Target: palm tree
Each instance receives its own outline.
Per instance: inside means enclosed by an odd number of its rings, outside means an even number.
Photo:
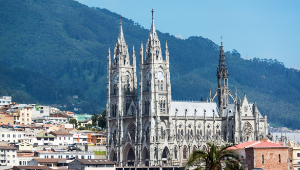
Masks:
[[[213,143],[207,143],[208,148],[207,146],[204,151],[200,150],[195,150],[190,156],[187,161],[186,166],[190,166],[194,165],[197,166],[197,170],[203,169],[208,170],[215,170],[226,169],[231,170],[233,169],[240,170],[244,168],[239,164],[239,159],[238,155],[231,151],[226,149],[231,146],[229,145],[225,145],[218,147]]]

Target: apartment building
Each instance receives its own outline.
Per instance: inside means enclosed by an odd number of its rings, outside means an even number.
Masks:
[[[8,143],[12,143],[27,142],[32,143],[35,136],[34,132],[30,131],[31,130],[16,131],[12,129],[0,128],[0,140],[3,141],[7,141]]]
[[[18,104],[20,105],[16,105],[11,108],[12,112],[12,114],[14,117],[14,123],[17,125],[30,125],[32,122],[32,109],[33,107],[29,105],[25,104]]]
[[[51,106],[42,106],[38,105],[38,106],[34,104],[31,104],[32,108],[33,106],[32,114],[32,118],[38,118],[43,117],[50,116],[51,110]]]
[[[18,165],[17,152],[17,148],[12,146],[0,146],[0,160],[1,166],[13,166]]]

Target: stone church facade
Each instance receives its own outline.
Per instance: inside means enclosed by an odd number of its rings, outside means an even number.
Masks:
[[[228,81],[229,75],[222,44],[220,48],[219,63],[217,70],[217,76],[218,86],[216,91],[212,96],[209,90],[210,96],[205,102],[186,102],[172,101],[171,96],[171,89],[169,65],[169,54],[167,42],[165,44],[165,59],[163,59],[160,42],[157,35],[153,18],[150,31],[145,50],[142,43],[139,54],[139,63],[140,69],[138,73],[139,81],[137,85],[137,75],[136,58],[134,46],[132,50],[132,63],[129,56],[128,47],[125,41],[121,22],[119,32],[112,59],[109,48],[107,59],[107,104],[106,108],[107,114],[107,158],[117,164],[115,165],[120,167],[129,166],[181,166],[195,149],[204,149],[207,142],[214,142],[219,145],[227,143],[239,143],[256,140],[267,136],[267,116],[262,117],[255,103],[249,103],[245,94],[243,100],[237,98],[237,89],[233,94],[228,87]],[[233,103],[229,103],[229,98],[232,98]],[[218,102],[213,102],[216,97]]]

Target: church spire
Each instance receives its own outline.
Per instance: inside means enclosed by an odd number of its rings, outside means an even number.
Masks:
[[[123,40],[125,42],[124,36],[122,28],[122,23],[121,18],[122,18],[120,14],[120,18],[119,16],[120,20],[119,34],[118,37],[118,43],[121,44],[123,43]]]
[[[152,12],[152,22],[150,32],[151,39],[154,39],[156,32],[154,21],[153,14],[154,13],[153,8],[151,12]]]
[[[222,68],[226,68],[226,62],[223,48],[222,41],[222,36],[221,38],[221,45],[220,49],[219,62],[219,66],[217,67]]]

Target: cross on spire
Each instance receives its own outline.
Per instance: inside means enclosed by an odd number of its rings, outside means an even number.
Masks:
[[[122,24],[121,20],[122,16],[120,15],[119,19],[120,17],[120,26]]]
[[[152,12],[152,20],[153,18],[153,12],[154,14],[153,8],[151,12]]]
[[[222,41],[222,35],[221,37],[221,43]]]

